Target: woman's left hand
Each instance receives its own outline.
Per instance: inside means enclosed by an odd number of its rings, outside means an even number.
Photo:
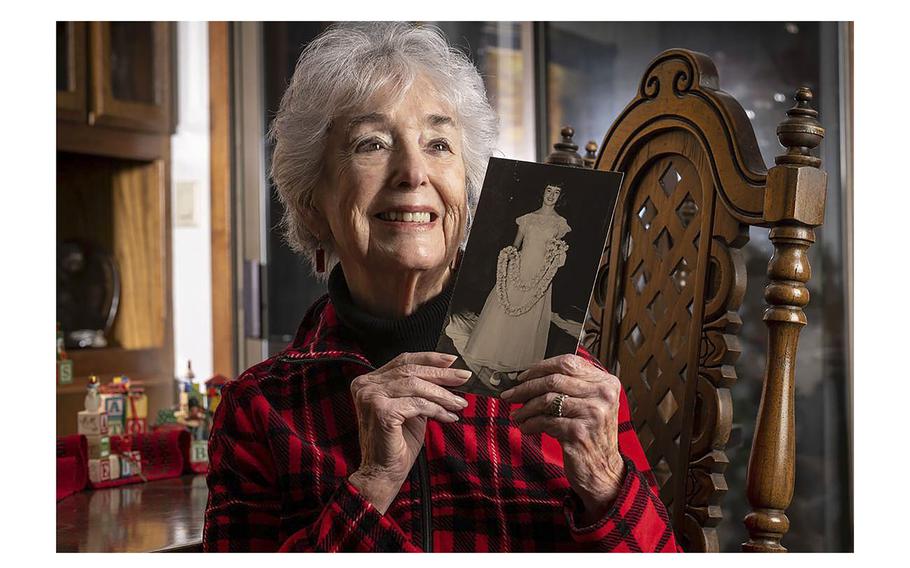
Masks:
[[[563,355],[541,361],[517,376],[518,385],[502,393],[501,398],[509,403],[523,403],[522,407],[512,412],[512,417],[524,434],[546,433],[557,439],[562,447],[565,472],[569,483],[584,505],[585,511],[578,520],[580,526],[592,524],[604,516],[612,505],[621,487],[625,469],[618,447],[618,414],[621,386],[617,378],[576,355]],[[555,416],[553,402],[561,394],[566,396],[562,402],[560,416]]]

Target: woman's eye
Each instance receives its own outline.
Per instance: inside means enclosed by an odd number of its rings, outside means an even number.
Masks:
[[[362,142],[356,146],[356,152],[373,152],[381,150],[384,148],[384,143],[380,141],[375,139],[371,139]]]
[[[440,152],[450,151],[450,147],[447,141],[443,140],[436,140],[431,143],[430,146],[433,150]]]

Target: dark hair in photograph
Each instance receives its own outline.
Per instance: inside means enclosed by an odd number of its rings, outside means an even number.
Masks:
[[[546,183],[543,187],[540,192],[540,197],[541,203],[543,203],[543,199],[547,189],[552,186],[560,189],[560,194],[554,206],[554,210],[558,211],[564,203],[566,198],[566,194],[563,190],[564,183]]]

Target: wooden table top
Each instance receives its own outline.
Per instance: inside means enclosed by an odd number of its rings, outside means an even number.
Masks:
[[[108,489],[83,491],[65,498],[57,503],[57,552],[134,552],[200,550],[205,510],[208,493],[204,475],[189,475],[178,478],[127,485]]]

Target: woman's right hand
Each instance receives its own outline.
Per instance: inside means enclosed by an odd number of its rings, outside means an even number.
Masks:
[[[449,368],[457,356],[434,352],[402,353],[379,369],[352,380],[351,389],[358,422],[361,457],[360,468],[349,477],[349,481],[383,514],[394,499],[408,475],[424,442],[427,418],[431,418],[448,423],[458,421],[458,416],[454,413],[466,408],[468,401],[442,387],[463,385],[470,377],[471,371]]]

